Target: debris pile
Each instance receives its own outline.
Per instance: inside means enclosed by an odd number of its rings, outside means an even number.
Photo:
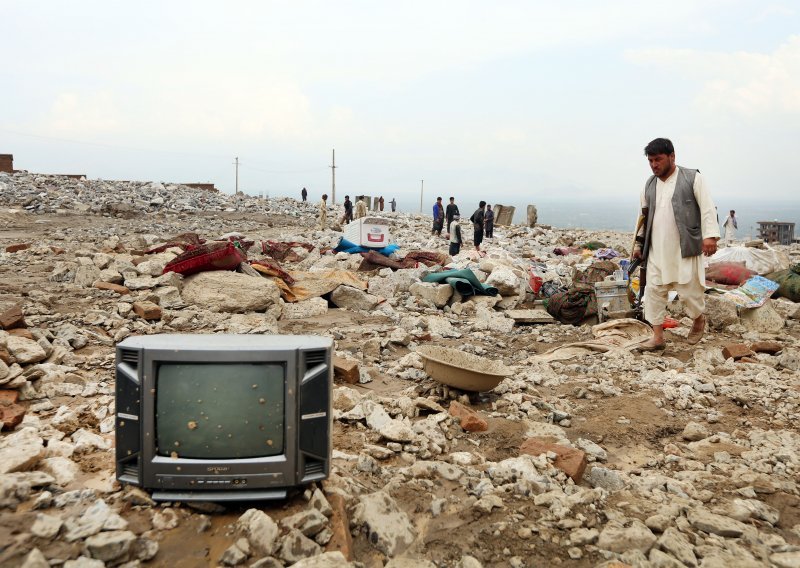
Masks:
[[[429,237],[429,218],[392,213],[392,233],[408,266],[365,265],[365,255],[334,252],[342,232],[313,229],[316,206],[289,199],[239,198],[157,183],[90,181],[20,173],[0,180],[0,354],[0,566],[163,566],[512,566],[799,566],[800,558],[800,305],[785,298],[766,300],[759,308],[739,308],[719,294],[708,295],[709,332],[697,346],[684,342],[692,322],[684,318],[670,331],[670,346],[664,354],[637,354],[630,349],[647,331],[628,319],[567,326],[548,315],[542,302],[626,258],[631,234],[536,227],[496,227],[482,257],[467,247],[450,259],[446,239]],[[326,482],[297,491],[287,502],[244,505],[156,503],[139,488],[119,485],[114,476],[114,344],[132,334],[175,333],[317,333],[336,340],[333,472]],[[423,347],[449,347],[500,364],[510,373],[490,392],[468,392],[433,380],[424,370]],[[208,242],[235,249],[236,263],[184,274],[168,269]],[[800,246],[779,249],[792,266],[800,260]]]

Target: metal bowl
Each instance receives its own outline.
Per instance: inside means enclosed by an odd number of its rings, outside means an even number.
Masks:
[[[480,392],[492,390],[506,377],[512,374],[512,370],[499,361],[489,359],[451,348],[432,346],[423,346],[415,350],[423,357],[423,370],[438,382],[463,390]]]

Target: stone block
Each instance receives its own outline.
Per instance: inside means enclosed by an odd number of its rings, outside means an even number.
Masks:
[[[721,330],[728,326],[739,322],[739,318],[736,306],[731,302],[712,295],[706,295],[705,300],[705,313],[707,322],[710,329],[715,330]]]
[[[488,430],[488,422],[484,419],[475,411],[456,401],[452,401],[450,405],[449,412],[451,415],[459,419],[461,428],[468,432],[484,431]]]
[[[19,391],[15,389],[0,389],[0,405],[16,403],[19,399]]]
[[[21,423],[27,410],[22,406],[17,404],[8,404],[0,403],[0,422],[3,430],[9,430],[13,429]]]
[[[521,454],[527,454],[535,456],[552,452],[557,456],[553,464],[557,468],[561,470],[572,479],[576,483],[580,482],[587,466],[587,458],[585,452],[577,449],[552,443],[540,438],[530,438],[521,445],[519,450]]]
[[[453,294],[453,288],[448,284],[442,284],[422,282],[412,284],[409,288],[409,292],[416,297],[429,301],[434,304],[437,308],[441,308],[445,306]]]
[[[5,329],[22,328],[26,327],[24,316],[22,309],[18,304],[0,312],[0,329]]]
[[[747,329],[758,332],[767,333],[779,333],[784,329],[785,321],[783,317],[778,314],[772,306],[769,299],[765,304],[757,308],[747,309],[743,309],[740,316],[741,322]]]
[[[353,287],[345,285],[339,285],[331,294],[331,301],[338,307],[358,311],[371,311],[380,303],[381,299],[373,295]]]
[[[7,331],[10,336],[18,337],[36,341],[31,331],[26,328],[16,328],[8,330]]]
[[[16,244],[10,245],[6,247],[5,251],[9,253],[13,253],[24,250],[30,248],[30,244],[24,243],[20,243]]]
[[[130,290],[126,287],[122,285],[108,282],[95,282],[93,287],[102,290],[108,290],[116,293],[120,295],[126,295],[130,294]]]
[[[145,301],[133,303],[133,309],[136,314],[143,319],[148,320],[160,320],[162,316],[162,308],[153,302]]]
[[[333,360],[334,370],[334,379],[351,384],[357,384],[359,381],[359,367],[356,361],[345,359],[340,357],[334,356]]]
[[[751,344],[750,347],[751,350],[757,353],[767,353],[773,355],[783,350],[783,345],[776,341],[759,341]]]
[[[745,344],[728,344],[723,347],[722,352],[725,359],[733,358],[735,360],[754,355],[753,351]]]
[[[349,561],[353,561],[353,544],[349,526],[349,520],[346,509],[344,498],[338,494],[334,493],[327,496],[329,502],[333,512],[329,522],[333,535],[326,547],[326,552],[331,552],[338,551]]]

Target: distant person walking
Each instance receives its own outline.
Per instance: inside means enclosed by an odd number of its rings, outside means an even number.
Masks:
[[[306,188],[304,186],[301,191],[301,197],[303,202],[306,202],[308,193]]]
[[[381,213],[384,209],[384,197],[382,196],[380,196],[378,201],[379,205],[379,211],[381,211]]]
[[[476,251],[480,252],[480,244],[482,243],[484,235],[484,226],[485,216],[484,212],[486,205],[486,201],[480,200],[479,206],[469,219],[473,223],[474,235],[473,241],[475,246]]]
[[[362,195],[358,200],[356,204],[355,215],[356,219],[362,218],[366,216],[367,212],[366,204],[364,203],[364,199]]]
[[[396,199],[394,198],[392,198],[391,202],[390,200],[391,211],[394,212],[396,211]]]
[[[345,195],[345,199],[343,204],[344,210],[343,220],[344,224],[349,224],[353,219],[353,205],[349,198],[349,195]]]
[[[461,246],[463,242],[461,227],[459,222],[460,216],[457,212],[451,220],[451,224],[449,228],[449,253],[451,257],[459,254]]]
[[[730,210],[729,216],[727,218],[723,226],[725,238],[726,246],[731,246],[735,238],[736,232],[738,228],[738,223],[735,214],[735,210]]]
[[[447,222],[447,232],[449,235],[451,224],[455,215],[460,215],[458,207],[454,201],[454,197],[451,196],[449,199],[449,203],[446,207],[445,213],[445,217]]]
[[[486,208],[484,221],[485,231],[485,238],[493,238],[494,217],[494,213],[490,205],[487,204]]]
[[[327,194],[323,194],[320,202],[319,203],[319,229],[323,230],[327,229],[327,204],[326,202],[327,198]]]
[[[442,203],[442,197],[438,197],[433,207],[433,218],[432,235],[441,236],[441,232],[443,228],[444,222],[444,209]]]
[[[704,292],[705,274],[702,255],[710,256],[716,252],[719,230],[714,204],[700,171],[676,166],[673,142],[664,138],[656,138],[644,148],[653,174],[647,181],[640,197],[643,218],[647,221],[637,231],[633,254],[635,260],[641,259],[646,269],[647,280],[644,295],[645,318],[653,328],[654,336],[639,346],[639,350],[650,351],[665,349],[666,344],[663,329],[669,292],[677,290],[686,313],[694,321],[686,339],[689,344],[697,344],[704,334],[706,321]]]

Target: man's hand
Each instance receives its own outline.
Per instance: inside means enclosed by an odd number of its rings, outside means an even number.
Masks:
[[[633,260],[638,260],[642,258],[642,253],[641,249],[634,249],[632,256]]]
[[[703,240],[703,254],[706,256],[711,256],[716,253],[717,249],[717,238],[707,238]]]

